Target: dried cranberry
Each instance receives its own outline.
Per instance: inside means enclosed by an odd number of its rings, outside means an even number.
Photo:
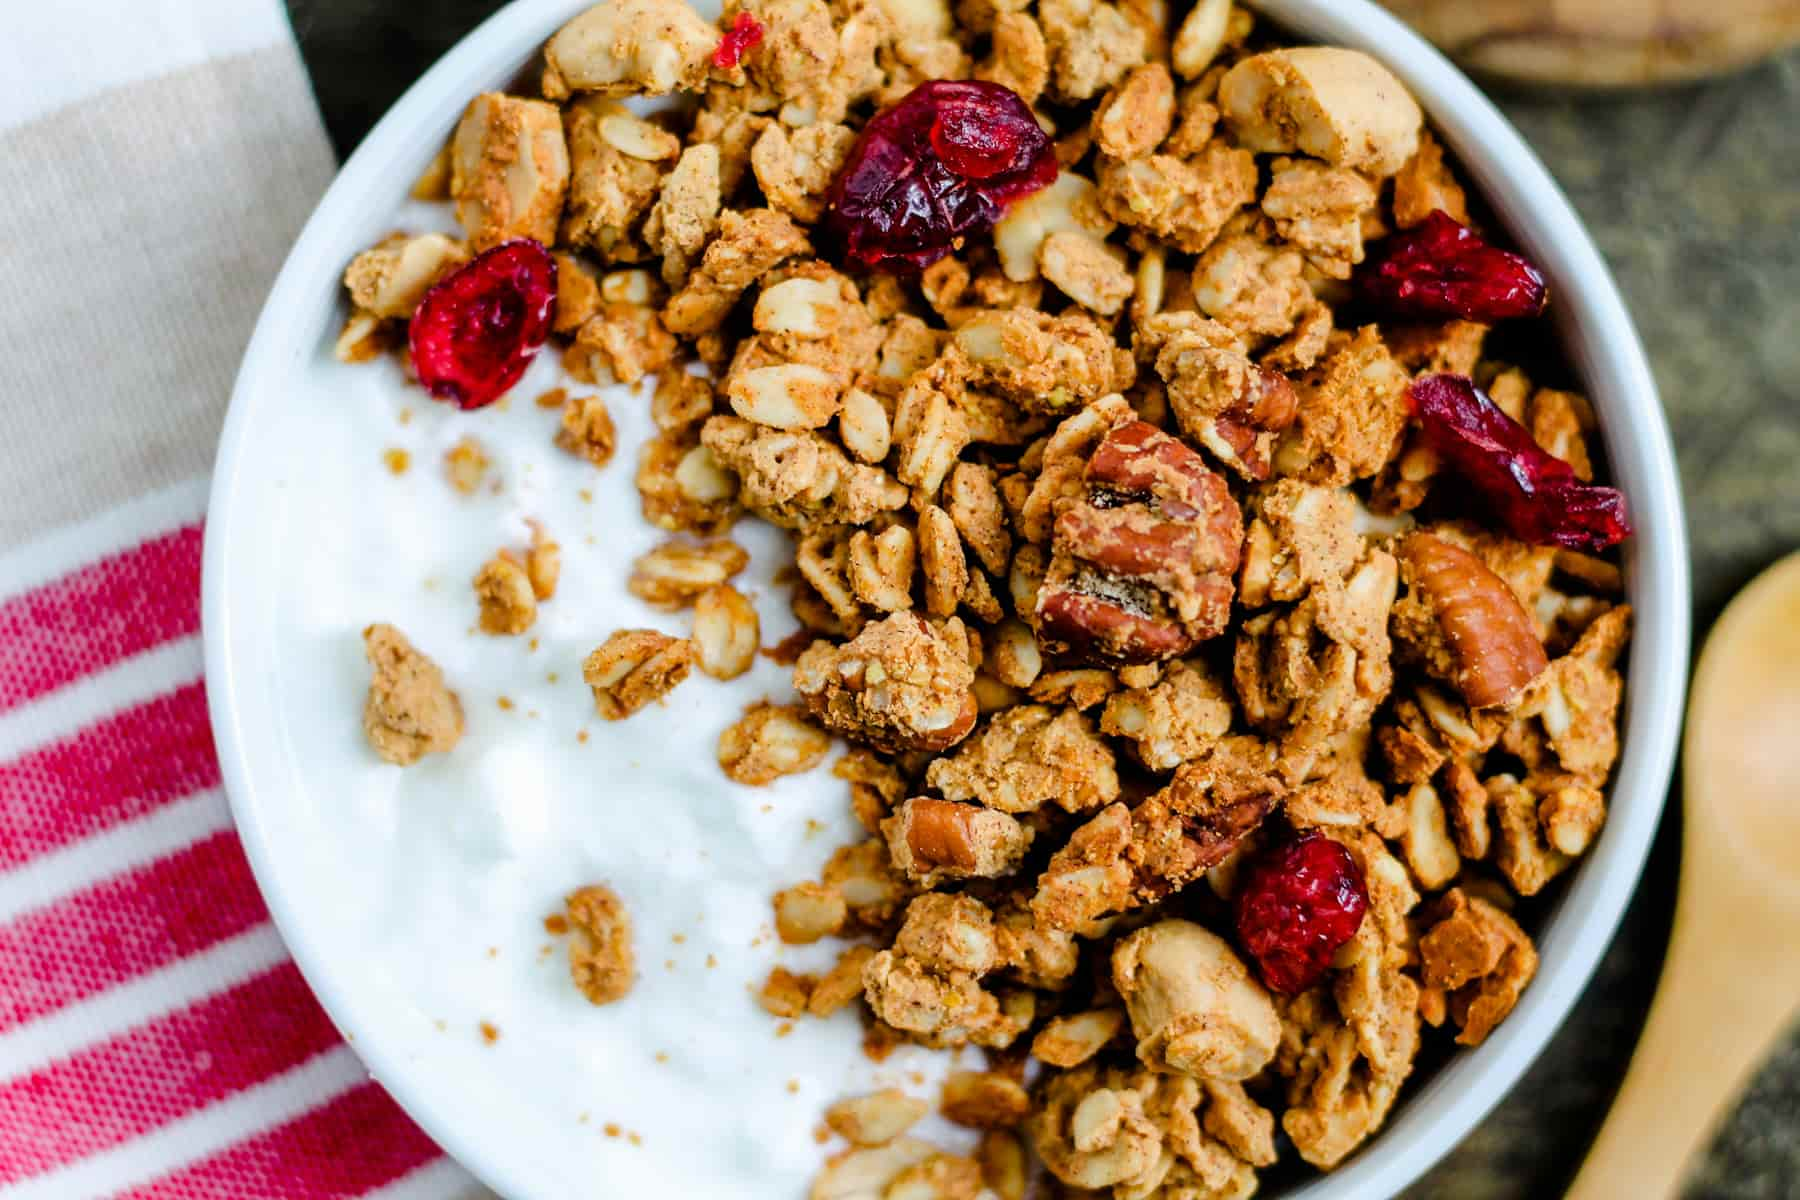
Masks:
[[[1364,874],[1344,846],[1321,833],[1311,831],[1268,852],[1245,872],[1235,899],[1235,920],[1240,943],[1258,964],[1264,982],[1274,991],[1292,995],[1307,990],[1321,979],[1338,949],[1354,937],[1369,907]]]
[[[1486,322],[1539,315],[1546,305],[1547,291],[1543,275],[1522,256],[1487,244],[1475,233],[1437,209],[1415,228],[1394,234],[1375,248],[1358,273],[1358,285],[1363,297],[1399,316],[1442,319],[1455,318]]]
[[[764,28],[754,15],[746,11],[739,11],[730,27],[723,35],[712,57],[713,66],[727,71],[738,66],[746,53],[762,42],[764,35]]]
[[[964,238],[988,232],[1012,200],[1040,189],[1055,180],[1058,168],[1051,143],[1022,99],[1000,83],[940,80],[927,82],[867,122],[831,188],[826,226],[850,261],[868,267],[905,270],[927,267],[959,246]]]
[[[1623,495],[1616,489],[1580,482],[1569,464],[1543,450],[1525,428],[1510,417],[1464,375],[1437,374],[1420,377],[1410,387],[1410,404],[1427,442],[1478,495],[1513,536],[1530,543],[1597,552],[1617,543],[1632,533]]]
[[[556,263],[543,245],[531,239],[516,239],[487,250],[433,286],[424,297],[410,323],[411,358],[417,377],[433,396],[472,410],[492,402],[519,380],[550,332],[556,292]]]

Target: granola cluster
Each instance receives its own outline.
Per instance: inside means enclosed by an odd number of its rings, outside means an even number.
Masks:
[[[846,939],[837,966],[818,978],[775,968],[758,999],[784,1019],[858,1007],[877,1047],[901,1040],[985,1051],[988,1070],[952,1074],[941,1111],[984,1135],[973,1159],[906,1136],[925,1106],[897,1092],[843,1100],[826,1119],[852,1146],[825,1167],[815,1196],[1023,1197],[1035,1155],[1056,1194],[1192,1200],[1250,1196],[1281,1145],[1328,1171],[1382,1127],[1431,1032],[1478,1045],[1509,1012],[1537,966],[1522,906],[1586,850],[1603,825],[1630,619],[1617,566],[1600,556],[1524,543],[1482,524],[1409,413],[1408,385],[1429,372],[1466,373],[1583,480],[1596,473],[1588,403],[1488,355],[1486,324],[1374,320],[1346,290],[1370,243],[1443,212],[1470,219],[1463,187],[1403,85],[1370,57],[1338,48],[1281,46],[1232,3],[1200,0],[1175,27],[1133,0],[733,0],[717,27],[677,0],[609,0],[572,21],[547,45],[541,99],[489,94],[473,101],[452,142],[449,189],[467,238],[389,238],[350,265],[357,330],[403,319],[433,275],[511,237],[554,248],[565,368],[586,384],[656,382],[636,475],[645,519],[677,536],[634,564],[631,589],[656,607],[692,611],[692,636],[619,629],[584,665],[601,716],[622,720],[690,677],[741,675],[761,643],[755,611],[731,583],[746,555],[723,535],[746,512],[793,533],[792,612],[810,641],[793,660],[796,697],[753,705],[718,743],[724,773],[749,786],[815,767],[838,734],[853,748],[834,765],[867,836],[775,897],[775,929],[790,944]],[[992,232],[909,275],[846,268],[828,237],[834,182],[869,116],[934,78],[1001,82],[1034,109],[1055,143],[1055,182],[1010,204]],[[1367,906],[1320,979],[1279,992],[1232,923],[1244,869],[1302,835],[1341,845]],[[530,565],[500,556],[480,581],[484,627],[511,633],[530,624]],[[558,443],[602,467],[614,450],[604,402],[568,398]],[[687,102],[644,117],[619,98],[672,92]],[[608,973],[582,968],[589,996],[609,996],[629,963]],[[738,56],[714,53],[747,19],[762,35]]]

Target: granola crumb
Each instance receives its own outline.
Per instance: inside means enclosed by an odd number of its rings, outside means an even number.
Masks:
[[[490,1021],[482,1020],[478,1025],[479,1034],[485,1044],[490,1045],[497,1043],[501,1035],[500,1029]]]
[[[390,448],[383,451],[383,461],[390,473],[396,476],[404,475],[410,464],[410,454],[403,448]]]

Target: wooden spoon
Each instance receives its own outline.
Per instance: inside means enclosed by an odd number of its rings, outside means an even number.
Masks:
[[[1684,747],[1684,825],[1681,873],[1672,938],[1652,1008],[1623,1087],[1566,1200],[1645,1200],[1676,1195],[1689,1157],[1706,1143],[1758,1064],[1800,1009],[1800,558],[1797,552],[1768,569],[1732,602],[1709,636],[1693,681]]]
[[[1471,69],[1489,75],[1523,82],[1598,87],[1643,85],[1698,78],[1739,68],[1800,41],[1800,8],[1790,0],[1408,0],[1383,0],[1386,6]]]

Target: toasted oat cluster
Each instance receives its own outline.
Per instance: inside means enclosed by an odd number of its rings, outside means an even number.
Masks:
[[[756,612],[731,583],[746,555],[723,534],[747,513],[793,535],[794,693],[755,705],[720,734],[721,769],[749,787],[817,766],[838,734],[853,747],[833,767],[867,836],[773,898],[782,942],[846,941],[823,977],[774,968],[757,997],[773,1015],[822,1017],[858,1005],[872,1046],[979,1047],[988,1069],[952,1074],[940,1111],[984,1134],[972,1158],[906,1136],[925,1106],[896,1091],[843,1099],[825,1118],[851,1145],[821,1172],[814,1196],[1021,1197],[1041,1165],[1050,1194],[1205,1200],[1246,1197],[1281,1154],[1329,1171],[1384,1125],[1428,1036],[1477,1045],[1507,1016],[1536,969],[1528,901],[1575,862],[1603,826],[1631,615],[1608,547],[1629,531],[1619,494],[1599,485],[1590,405],[1488,353],[1490,327],[1540,313],[1548,292],[1529,262],[1485,241],[1457,173],[1402,84],[1370,57],[1340,48],[1286,45],[1228,0],[1200,0],[1168,28],[1158,7],[1127,0],[732,0],[716,26],[677,0],[607,0],[571,22],[547,45],[540,97],[478,96],[453,138],[449,187],[466,239],[388,237],[350,265],[355,358],[476,253],[531,238],[555,254],[555,336],[574,381],[654,385],[655,434],[635,460],[644,519],[676,536],[632,566],[632,592],[667,611],[693,610],[692,637],[619,629],[584,664],[601,715],[623,720],[689,677],[741,675],[761,642]],[[484,629],[517,633],[542,597],[525,564],[502,555],[478,579]],[[568,396],[556,443],[604,468],[615,447],[605,402]],[[630,971],[595,954],[581,986],[599,1001]],[[646,117],[622,98],[682,94]]]

